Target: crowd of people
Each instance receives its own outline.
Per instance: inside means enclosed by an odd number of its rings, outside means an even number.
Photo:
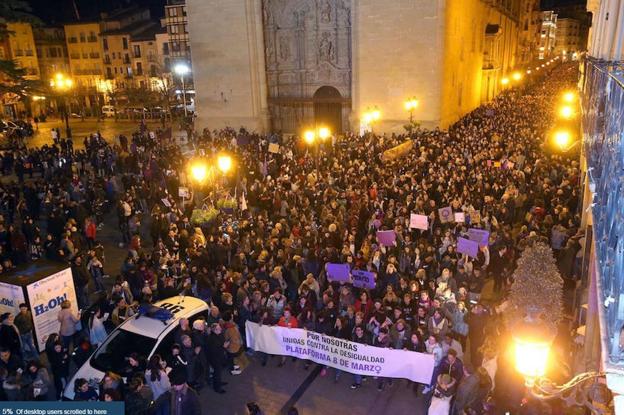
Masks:
[[[259,135],[240,130],[205,130],[186,146],[208,160],[225,151],[235,158],[235,171],[208,184],[192,183],[183,149],[163,131],[150,132],[143,127],[131,137],[108,142],[97,133],[84,139],[84,149],[75,150],[72,141],[56,137],[53,145],[5,152],[1,160],[4,175],[16,174],[17,180],[1,182],[0,258],[3,272],[40,258],[71,263],[79,308],[94,310],[82,332],[75,329],[80,318],[65,306],[58,338],[50,339],[44,364],[32,344],[32,316],[4,314],[0,328],[0,375],[3,399],[57,399],[69,378],[72,350],[83,350],[82,357],[103,342],[110,330],[135,315],[138,305],[177,295],[194,295],[211,305],[207,320],[180,321],[175,343],[167,355],[128,355],[126,373],[107,373],[99,385],[80,378],[73,385],[78,400],[125,400],[128,413],[201,413],[197,391],[207,386],[225,394],[222,372],[225,367],[233,377],[242,373],[252,352],[245,347],[245,322],[301,328],[373,346],[432,354],[436,365],[430,384],[412,386],[434,414],[486,414],[490,397],[509,397],[509,369],[498,362],[505,328],[497,307],[504,300],[516,259],[529,239],[541,238],[551,243],[562,276],[571,280],[578,276],[578,252],[583,242],[579,232],[579,165],[572,157],[549,150],[544,137],[552,120],[552,104],[561,91],[574,85],[576,68],[562,65],[547,80],[508,91],[465,116],[446,131],[417,129],[408,135],[348,134],[325,141],[316,152],[295,138],[279,134]],[[376,288],[367,290],[327,280],[326,263],[348,263],[350,268],[375,272]],[[119,228],[119,244],[128,252],[120,269],[109,268],[99,233],[111,215]],[[472,226],[490,231],[489,241],[474,258],[457,252],[457,241]],[[375,388],[382,392],[398,380],[351,375],[350,389]],[[236,209],[221,208],[211,219],[199,222],[193,213],[204,206],[220,206],[233,197]],[[381,154],[408,139],[413,140],[413,150],[399,159],[389,160]],[[310,366],[311,362],[291,363],[286,358],[257,353],[261,364]],[[438,209],[446,207],[465,215],[465,222],[442,222]],[[377,230],[394,230],[397,236],[395,246],[385,246],[375,239]],[[428,230],[409,228],[411,212],[428,216]],[[321,377],[331,372],[335,381],[348,374],[322,366]],[[269,144],[279,144],[279,152],[269,151]],[[191,197],[179,197],[191,188]]]

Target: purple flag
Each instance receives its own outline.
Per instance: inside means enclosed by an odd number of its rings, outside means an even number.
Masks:
[[[326,266],[327,279],[330,281],[345,282],[349,282],[349,273],[350,269],[349,264],[327,263]]]
[[[481,246],[487,246],[489,243],[489,231],[481,229],[474,228],[470,228],[468,231],[468,237],[471,241],[475,241],[476,242]]]
[[[352,273],[353,287],[373,289],[375,288],[375,273],[362,270],[353,270]]]
[[[468,255],[474,258],[476,258],[478,254],[479,246],[477,242],[467,239],[459,237],[457,241],[457,252]]]
[[[380,244],[388,247],[390,246],[394,246],[394,244],[396,240],[396,234],[394,230],[389,230],[387,231],[377,231],[376,237]]]

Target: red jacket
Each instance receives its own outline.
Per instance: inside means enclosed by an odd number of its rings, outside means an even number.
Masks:
[[[85,234],[87,238],[91,239],[95,239],[96,237],[97,228],[96,224],[92,221],[89,221],[85,229]]]
[[[297,317],[291,316],[288,321],[289,322],[287,322],[285,317],[283,316],[279,319],[278,324],[278,326],[283,327],[294,328],[298,328],[298,322],[296,318]]]

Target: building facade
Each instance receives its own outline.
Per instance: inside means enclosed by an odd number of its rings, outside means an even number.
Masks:
[[[75,84],[73,93],[75,102],[79,108],[89,108],[103,105],[104,94],[107,88],[103,87],[104,76],[103,61],[104,52],[99,22],[82,22],[64,25],[71,75]]]
[[[41,80],[46,82],[52,79],[57,72],[70,74],[69,59],[64,31],[62,27],[35,27],[33,30],[39,67]]]
[[[557,20],[557,14],[553,11],[543,11],[541,14],[541,24],[539,48],[539,54],[538,56],[540,60],[548,59],[552,55],[554,54],[556,40]]]
[[[5,42],[5,46],[3,50],[4,59],[16,61],[17,66],[25,70],[25,74],[24,78],[30,80],[40,80],[40,75],[39,64],[36,49],[34,36],[32,26],[28,23],[7,23],[6,27],[9,34]]]
[[[373,128],[380,131],[403,132],[409,117],[403,102],[410,97],[416,97],[420,104],[413,117],[426,126],[447,126],[483,102],[493,98],[500,90],[500,79],[517,66],[519,25],[526,8],[521,7],[523,0],[400,0],[384,3],[383,8],[374,0],[264,1],[232,0],[225,3],[214,0],[188,0],[187,5],[193,55],[193,73],[196,90],[197,127],[244,126],[251,130],[296,133],[307,127],[322,124],[329,125],[335,132],[360,130],[364,111],[376,107],[383,115]]]
[[[169,56],[175,61],[183,61],[190,65],[191,59],[191,46],[189,38],[187,10],[186,4],[184,0],[167,0],[165,7],[165,15],[160,24],[166,29],[168,35],[169,51]]]
[[[540,0],[524,0],[521,4],[522,9],[519,26],[518,59],[518,65],[527,66],[538,58],[539,43],[540,35],[541,23]]]
[[[581,39],[582,33],[580,21],[572,18],[563,18],[559,17],[557,23],[554,54],[569,57],[585,48],[581,44]]]

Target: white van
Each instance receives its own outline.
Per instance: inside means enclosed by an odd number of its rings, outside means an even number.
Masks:
[[[102,107],[102,115],[107,118],[111,118],[115,116],[115,107],[110,105],[106,105]]]
[[[122,373],[127,364],[126,357],[132,353],[136,353],[147,360],[155,353],[165,356],[169,354],[172,346],[175,342],[175,334],[179,319],[187,318],[191,323],[198,319],[207,317],[209,308],[206,302],[198,298],[178,296],[159,301],[153,305],[169,310],[173,314],[173,318],[165,322],[146,316],[134,316],[128,319],[115,329],[73,376],[64,389],[63,398],[69,400],[73,400],[75,392],[74,385],[76,379],[83,378],[94,383],[99,383],[107,371]]]

